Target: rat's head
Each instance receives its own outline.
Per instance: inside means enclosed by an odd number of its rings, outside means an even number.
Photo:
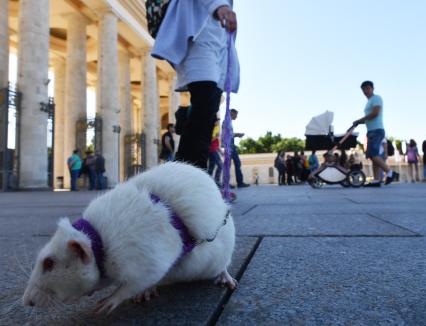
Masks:
[[[63,219],[59,222],[58,229],[52,238],[44,247],[39,254],[23,297],[24,304],[32,306],[44,307],[49,306],[58,301],[66,303],[72,303],[77,301],[81,297],[92,292],[99,281],[100,275],[91,246],[90,240],[87,236],[73,228],[68,219]]]

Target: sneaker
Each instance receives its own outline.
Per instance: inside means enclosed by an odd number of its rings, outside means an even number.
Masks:
[[[363,186],[365,187],[381,187],[381,183],[379,182],[375,182],[373,183],[368,183]]]
[[[245,183],[240,183],[242,184],[238,184],[237,187],[240,188],[250,187],[250,185]]]
[[[391,177],[387,176],[386,178],[385,185],[387,185],[399,179],[399,173],[395,172],[393,172]]]

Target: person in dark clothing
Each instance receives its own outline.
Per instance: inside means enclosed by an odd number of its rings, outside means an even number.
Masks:
[[[86,153],[86,157],[83,163],[85,174],[86,172],[89,178],[89,190],[96,190],[96,159],[91,150],[87,150]]]
[[[99,151],[96,151],[95,160],[95,168],[97,184],[97,188],[98,190],[102,190],[105,189],[105,182],[103,174],[104,174],[105,170],[105,160],[104,158]]]
[[[301,157],[297,151],[295,153],[294,151],[293,164],[293,170],[294,180],[296,184],[302,180],[302,175],[303,167],[301,159]]]
[[[347,168],[348,166],[348,158],[345,150],[341,150],[341,154],[339,160],[339,165],[343,167],[343,168]]]
[[[163,134],[161,141],[162,145],[160,156],[160,159],[166,161],[174,161],[175,145],[173,137],[173,133],[175,132],[174,124],[169,123],[167,127],[167,132]]]
[[[286,183],[286,170],[285,157],[285,153],[284,151],[280,151],[275,159],[274,164],[275,167],[278,171],[278,185],[285,185]]]
[[[288,155],[286,161],[285,160],[286,165],[287,179],[286,185],[290,185],[294,183],[294,161],[293,157],[290,156],[292,155]]]

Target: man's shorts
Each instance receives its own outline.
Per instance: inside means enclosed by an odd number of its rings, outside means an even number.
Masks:
[[[370,158],[381,155],[380,154],[380,149],[382,141],[385,137],[385,133],[384,129],[375,129],[367,132],[367,140],[368,140],[367,145],[366,158]]]

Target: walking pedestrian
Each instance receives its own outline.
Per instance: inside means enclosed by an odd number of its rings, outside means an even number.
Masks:
[[[411,139],[407,147],[407,159],[409,171],[409,174],[411,182],[414,183],[417,181],[419,181],[419,177],[418,162],[420,158],[419,154],[415,140]]]
[[[177,91],[189,91],[191,98],[191,110],[185,127],[182,133],[176,157],[177,160],[191,163],[207,171],[207,163],[212,133],[220,103],[222,92],[224,91],[227,68],[228,48],[228,32],[234,32],[237,28],[237,20],[235,12],[232,10],[233,0],[210,0],[208,1],[171,1],[160,27],[152,53],[154,57],[166,60],[172,64],[177,74]],[[237,92],[239,85],[239,65],[235,47],[230,48],[231,66],[231,86],[232,92]]]
[[[234,164],[236,181],[237,181],[237,187],[240,188],[249,187],[250,185],[244,182],[243,177],[243,175],[241,169],[241,161],[239,157],[238,149],[235,144],[235,138],[242,138],[244,135],[244,133],[234,133],[233,128],[231,131],[232,138],[231,145],[231,158]],[[232,120],[236,120],[238,116],[238,111],[235,109],[231,109],[230,112],[231,118]]]
[[[374,180],[368,184],[364,185],[367,187],[381,187],[380,176],[380,167],[386,174],[385,186],[389,184],[398,178],[398,173],[393,171],[384,161],[379,152],[382,140],[385,138],[385,133],[383,121],[383,99],[378,95],[374,94],[374,84],[370,81],[364,81],[361,85],[361,89],[368,100],[364,110],[365,116],[353,122],[354,126],[365,123],[367,128],[367,150],[366,154],[367,158],[371,159],[373,163]]]
[[[71,191],[77,191],[77,180],[80,175],[81,170],[82,166],[82,162],[80,157],[79,154],[79,150],[75,148],[72,155],[67,159],[67,163],[70,174],[71,180]]]

